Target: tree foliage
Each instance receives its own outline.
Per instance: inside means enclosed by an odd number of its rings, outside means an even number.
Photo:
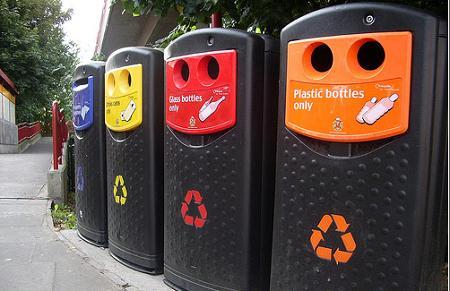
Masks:
[[[59,100],[62,107],[70,116],[71,88],[71,75],[77,62],[77,50],[74,44],[64,40],[63,23],[70,19],[71,11],[63,11],[61,0],[0,0],[0,66],[16,85],[19,92],[16,106],[17,122],[42,121],[46,126],[51,118],[50,109],[53,100]]]
[[[171,8],[179,12],[178,25],[167,38],[161,40],[160,44],[164,46],[170,41],[182,34],[196,28],[197,23],[209,23],[209,19],[211,14],[218,12],[223,16],[223,26],[242,29],[255,32],[260,32],[278,36],[282,28],[292,21],[306,14],[315,10],[334,5],[359,1],[341,0],[259,0],[255,1],[249,0],[121,0],[125,11],[134,15],[141,15],[150,12],[150,11],[158,15],[165,16]],[[392,2],[410,5],[420,8],[429,10],[445,17],[447,12],[447,1],[441,0],[399,0],[395,1],[385,0],[382,2]]]
[[[104,54],[100,52],[101,53],[95,53],[91,59],[93,61],[101,61],[105,62],[107,59],[107,58]]]

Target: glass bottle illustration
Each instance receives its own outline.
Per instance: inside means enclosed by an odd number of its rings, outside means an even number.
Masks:
[[[377,100],[377,99],[378,98],[374,97],[369,101],[365,103],[365,104],[360,111],[357,116],[356,119],[359,123],[365,123],[363,119],[363,115],[373,107],[374,107]]]
[[[221,98],[216,101],[212,102],[211,103],[212,97],[202,106],[199,112],[199,118],[202,122],[205,120],[216,111],[220,103],[224,101],[225,100],[225,96],[222,96]]]
[[[394,104],[395,101],[399,98],[399,94],[393,94],[389,97],[383,98],[363,115],[363,120],[368,124],[373,124],[380,118],[390,110],[393,108]]]

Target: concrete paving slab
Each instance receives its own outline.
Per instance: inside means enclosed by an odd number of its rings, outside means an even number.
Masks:
[[[27,263],[31,262],[31,258],[34,252],[35,246],[35,242],[23,241],[16,242],[0,242],[0,266],[5,264],[18,263]]]
[[[97,247],[87,243],[79,238],[75,230],[63,230],[59,232],[64,239],[65,239],[67,244],[77,250],[80,256],[83,256],[87,262],[107,276],[117,284],[124,286],[128,286],[127,290],[140,290],[163,291],[174,290],[163,283],[163,275],[154,276],[136,271],[125,266],[110,256],[108,249]]]
[[[70,266],[66,264],[61,262],[56,264],[54,283],[54,290],[74,291],[85,290],[101,290],[110,291],[123,290],[122,287],[115,284],[107,278],[87,264],[82,267],[70,268]],[[102,275],[100,278],[99,275]]]
[[[44,241],[48,241],[51,231],[47,227],[25,226],[26,227],[20,226],[2,226],[0,229],[0,243],[9,242],[31,242]]]
[[[13,199],[0,199],[0,216],[7,213],[18,214],[16,213],[36,214],[40,214],[45,213],[47,206],[47,200],[35,200]]]
[[[0,226],[41,226],[45,217],[45,215],[37,215],[21,214],[18,214],[14,215],[8,215],[6,216],[0,215]]]
[[[45,183],[47,171],[50,167],[51,143],[47,138],[30,147],[24,154],[0,155],[0,290],[64,290],[129,290],[117,284],[87,262],[59,239],[53,228],[50,216],[50,203],[47,199]]]
[[[22,197],[31,198],[38,197],[39,193],[44,185],[45,184],[28,185],[30,184],[24,183],[19,185],[15,185],[15,183],[1,182],[0,183],[0,197],[3,198],[9,198]]]
[[[68,246],[58,239],[55,233],[51,233],[54,239],[46,241],[37,242],[34,247],[34,251],[31,257],[31,261],[36,262],[51,262],[55,263],[54,290],[121,290],[122,288],[102,274],[102,272],[93,268],[90,264],[86,263],[86,258],[79,256]]]
[[[0,226],[41,226],[44,220],[46,211],[46,207],[47,201],[19,200],[13,200],[8,199],[6,200],[1,200],[0,207]]]
[[[15,198],[32,198],[37,197],[46,183],[46,178],[47,172],[50,167],[51,157],[52,151],[51,138],[43,138],[35,144],[29,147],[25,152],[18,154],[0,154],[0,198],[6,198],[10,197]]]
[[[55,267],[55,264],[50,262],[44,263],[13,263],[0,265],[0,269],[1,289],[4,290],[41,291],[53,290],[53,283]]]

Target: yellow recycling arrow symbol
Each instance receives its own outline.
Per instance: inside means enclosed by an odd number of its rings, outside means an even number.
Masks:
[[[127,197],[127,192],[123,176],[121,175],[117,175],[115,179],[114,187],[113,191],[114,197],[115,202],[118,204],[123,205],[126,203]],[[121,189],[121,193],[117,193],[119,192],[119,188]]]

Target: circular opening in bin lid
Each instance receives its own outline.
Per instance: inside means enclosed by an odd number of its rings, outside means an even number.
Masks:
[[[113,95],[115,87],[115,81],[114,74],[110,73],[107,78],[107,91],[108,95]]]
[[[132,78],[128,70],[125,69],[121,71],[119,77],[119,86],[120,90],[124,93],[127,93],[132,83]]]
[[[214,80],[218,78],[219,72],[219,65],[217,61],[213,56],[209,61],[208,64],[208,74],[210,78]]]
[[[176,87],[180,88],[185,86],[187,82],[189,79],[190,73],[188,64],[183,60],[181,59],[175,63],[173,73],[173,81]]]
[[[314,80],[320,80],[326,77],[330,73],[333,66],[333,54],[329,46],[322,42],[315,42],[308,45],[305,49],[301,58],[301,62],[299,65],[303,67],[303,70],[306,76]]]
[[[385,59],[385,52],[381,44],[376,41],[372,40],[366,42],[362,44],[358,51],[357,56],[358,62],[361,67],[366,70],[371,70],[369,71],[375,70],[380,67],[383,63]]]
[[[331,69],[333,62],[333,55],[331,49],[325,44],[321,44],[316,47],[313,50],[311,54],[311,64],[316,71],[321,72],[325,72]]]
[[[181,75],[183,80],[186,81],[189,79],[189,68],[187,64],[185,63],[184,63],[181,69]]]
[[[220,66],[216,58],[212,56],[204,56],[200,61],[197,68],[197,76],[201,84],[208,86],[212,84],[218,79],[220,72]]]
[[[357,78],[362,79],[368,79],[372,78],[376,76],[382,72],[384,67],[385,61],[385,54],[384,49],[381,43],[375,39],[371,38],[363,38],[354,42],[350,47],[347,54],[347,63],[348,67],[353,75]]]

